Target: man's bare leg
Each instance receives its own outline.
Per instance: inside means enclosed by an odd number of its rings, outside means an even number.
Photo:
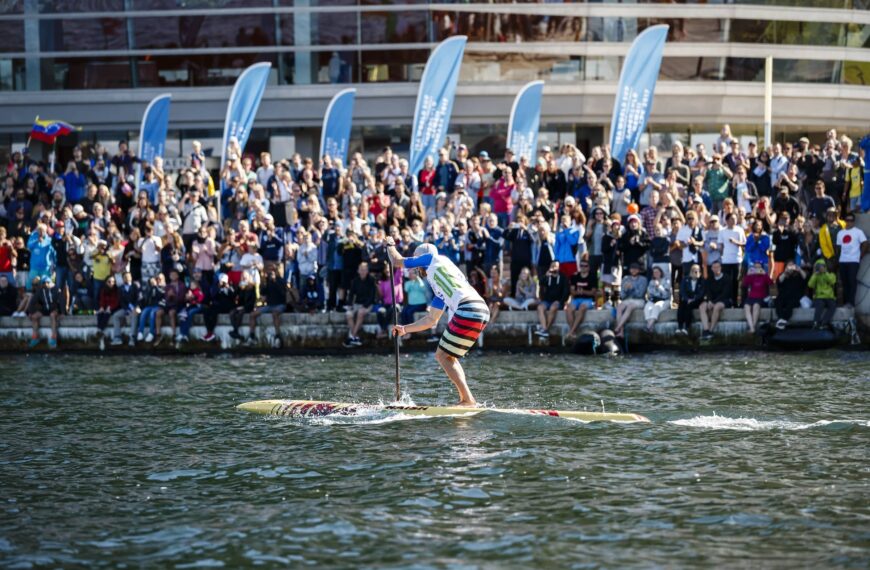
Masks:
[[[459,393],[460,399],[458,406],[469,407],[476,407],[477,403],[467,384],[464,371],[458,359],[444,351],[439,347],[436,351],[435,356],[436,360],[441,366]]]

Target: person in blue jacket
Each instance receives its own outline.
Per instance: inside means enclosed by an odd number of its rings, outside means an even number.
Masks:
[[[577,272],[576,255],[576,248],[578,247],[580,234],[578,229],[572,222],[571,217],[567,214],[561,215],[561,224],[556,234],[555,247],[555,255],[556,259],[559,263],[559,272],[563,275],[570,279]]]

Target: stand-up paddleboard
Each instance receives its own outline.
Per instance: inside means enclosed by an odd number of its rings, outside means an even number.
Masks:
[[[589,412],[585,411],[562,411],[542,409],[518,409],[474,408],[450,406],[425,406],[391,405],[378,406],[362,404],[301,400],[262,400],[243,403],[237,406],[238,409],[266,415],[309,418],[336,415],[353,415],[364,412],[377,411],[393,412],[414,416],[435,416],[474,415],[486,412],[558,417],[579,420],[588,422],[601,421],[628,423],[649,421],[645,416],[632,413]]]

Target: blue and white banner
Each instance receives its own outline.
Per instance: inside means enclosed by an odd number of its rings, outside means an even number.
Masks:
[[[152,165],[155,157],[165,157],[165,145],[167,134],[170,110],[171,94],[161,94],[151,101],[144,112],[140,128],[138,158],[142,161],[136,164],[136,187],[138,188],[141,178],[142,162]]]
[[[328,155],[334,160],[340,160],[342,165],[346,166],[354,107],[356,88],[350,88],[341,91],[334,96],[330,102],[325,113],[320,145],[320,159]]]
[[[528,158],[530,164],[534,164],[536,155],[540,119],[542,92],[545,81],[532,81],[522,88],[514,100],[509,121],[507,145],[514,153],[518,159],[524,156]]]
[[[622,163],[629,149],[636,148],[647,123],[652,106],[654,93],[668,31],[668,25],[657,25],[646,29],[634,40],[624,61],[616,94],[611,124],[610,139],[611,155]]]
[[[409,169],[415,175],[422,167],[426,156],[435,158],[440,147],[444,144],[451,113],[462,60],[467,39],[466,36],[453,36],[441,42],[433,51],[428,60],[420,83],[416,105],[411,139]]]
[[[221,159],[221,169],[226,163],[226,155],[230,138],[234,137],[238,140],[241,150],[243,150],[249,137],[259,105],[265,90],[271,67],[271,62],[261,62],[248,67],[238,78],[232,91],[227,110],[222,142]]]

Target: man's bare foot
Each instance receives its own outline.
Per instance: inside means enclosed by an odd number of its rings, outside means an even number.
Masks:
[[[463,407],[474,408],[478,407],[478,403],[474,400],[462,400],[458,403],[457,403],[455,407]]]

